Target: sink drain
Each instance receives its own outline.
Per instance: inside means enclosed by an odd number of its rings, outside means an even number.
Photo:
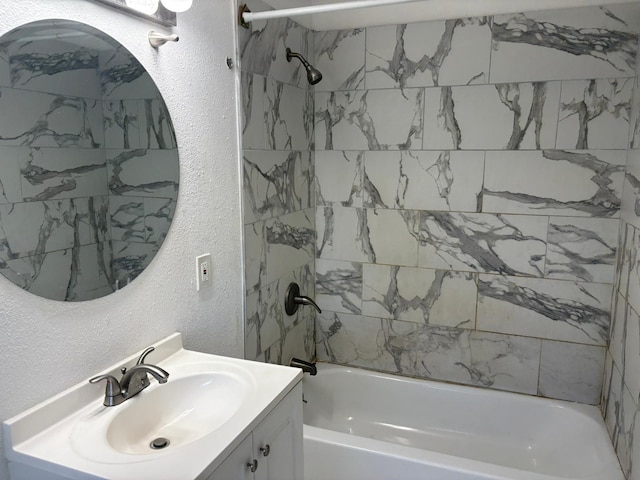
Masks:
[[[169,439],[168,439],[164,437],[160,437],[155,439],[150,442],[150,447],[153,449],[162,449],[168,446],[170,443]]]

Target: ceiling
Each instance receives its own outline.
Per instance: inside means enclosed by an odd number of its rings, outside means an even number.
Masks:
[[[309,15],[290,17],[307,28],[318,31],[348,29],[370,26],[421,22],[435,20],[547,10],[599,5],[604,6],[614,6],[621,13],[615,13],[623,18],[633,17],[633,21],[637,21],[640,16],[640,0],[421,0],[403,4]],[[345,3],[349,0],[263,0],[274,9],[281,9],[333,3]]]

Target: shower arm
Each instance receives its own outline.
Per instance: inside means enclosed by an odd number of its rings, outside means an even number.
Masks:
[[[291,51],[289,47],[286,50],[286,57],[289,62],[291,58],[295,58],[299,59],[303,66],[308,69],[311,65],[309,63],[301,54],[297,53]]]

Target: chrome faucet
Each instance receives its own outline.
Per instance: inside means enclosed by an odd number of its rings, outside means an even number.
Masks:
[[[111,375],[101,375],[90,379],[89,383],[97,383],[103,380],[106,380],[105,396],[103,404],[106,406],[115,406],[136,395],[150,385],[147,374],[151,374],[159,383],[163,384],[167,382],[169,375],[165,370],[157,366],[144,363],[145,357],[150,353],[155,350],[154,347],[149,347],[142,353],[134,366],[129,369],[124,367],[121,369],[122,375],[120,381]]]
[[[127,379],[127,387],[123,385],[125,378],[125,374],[127,373],[127,369],[123,367],[121,370],[123,377],[121,378],[120,383],[123,389],[125,388],[129,389],[128,387],[133,381],[133,385],[136,385],[139,380],[141,383],[140,388],[138,392],[149,386],[150,384],[148,377],[146,372],[141,371],[133,372],[137,374],[135,378]],[[136,363],[136,366],[145,364],[145,360],[148,355],[156,349],[153,347],[147,347],[141,354]]]

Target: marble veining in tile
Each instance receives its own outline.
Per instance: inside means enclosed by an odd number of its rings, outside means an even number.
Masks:
[[[378,263],[394,265],[413,266],[418,266],[418,241],[410,229],[412,226],[411,211],[380,209],[366,209],[366,237],[375,261],[370,263]]]
[[[635,149],[627,150],[627,159],[624,183],[622,205],[622,218],[637,228],[640,228],[640,150]]]
[[[481,208],[484,161],[484,152],[474,151],[412,151],[395,152],[365,152],[363,187],[365,207],[374,207],[431,210],[477,212]]]
[[[488,17],[411,24],[405,24],[367,28],[367,61],[366,88],[401,88],[421,86],[456,85],[465,85],[477,83],[486,83],[488,78],[491,36]]]
[[[475,324],[477,285],[476,274],[441,270],[421,269],[395,266],[363,264],[362,312],[364,315],[434,325],[441,325],[462,328],[473,328]]]
[[[314,32],[315,67],[321,71],[323,75],[322,81],[314,87],[316,92],[325,91],[356,90],[364,88],[365,76],[365,28],[358,29],[346,30]]]
[[[375,90],[325,93],[321,92],[315,94],[316,142],[317,150],[403,150],[421,146],[423,126],[424,89],[407,89],[403,90],[391,89],[389,90]]]
[[[368,213],[367,209],[339,207],[322,207],[316,208],[316,258],[375,263],[376,255],[372,245],[367,219]]]
[[[244,233],[245,255],[245,276],[247,295],[261,288],[266,283],[266,264],[267,260],[266,253],[267,248],[265,236],[265,221],[252,223],[244,226]]]
[[[111,196],[109,204],[111,222],[110,227],[114,240],[138,242],[143,243],[146,235],[144,221],[145,212],[143,199],[134,197],[125,197]]]
[[[362,286],[362,263],[316,259],[316,303],[324,310],[328,311],[359,314],[361,313]]]
[[[512,83],[433,88],[426,88],[424,149],[505,150],[551,148],[555,147],[558,104],[560,89],[560,82],[538,82],[534,83]]]
[[[283,276],[292,269],[300,267],[310,262],[314,257],[314,243],[315,239],[314,228],[314,213],[312,209],[307,209],[267,220],[265,228],[267,273],[266,281],[269,283]]]
[[[173,150],[150,150],[146,149],[124,150],[107,150],[107,168],[109,179],[109,190],[111,194],[118,195],[143,196],[173,198],[176,194],[178,187],[179,166],[176,160],[177,153]]]
[[[140,132],[139,128],[140,122],[139,102],[135,100],[118,100],[116,101],[107,101],[103,102],[103,108],[105,135],[105,146],[108,148],[120,148],[124,149],[139,148],[143,145],[140,140]]]
[[[167,150],[176,149],[177,145],[174,128],[167,108],[164,102],[160,99],[145,99],[140,101],[140,142],[143,148]]]
[[[313,313],[310,309],[300,308],[294,316],[289,316],[285,313],[283,300],[286,289],[291,282],[299,283],[302,292],[313,295],[313,268],[309,263],[300,267],[292,269],[281,278],[272,282],[247,296],[247,327],[245,335],[245,350],[248,358],[259,358],[261,354],[271,355],[276,354],[278,363],[287,362],[288,358],[283,359],[279,356],[290,332],[298,325],[313,321]],[[273,349],[274,345],[278,346]]]
[[[106,295],[112,292],[109,272],[105,267],[109,264],[102,261],[103,246],[108,250],[108,245],[100,243],[56,251],[36,256],[25,257],[8,261],[0,267],[4,275],[15,283],[31,293],[47,298],[60,301],[82,301]],[[107,253],[107,259],[111,254]]]
[[[477,328],[483,330],[594,345],[605,345],[608,338],[610,319],[611,285],[542,279],[511,277],[481,274],[479,278]]]
[[[640,230],[632,227],[630,232],[628,232],[627,242],[630,244],[627,247],[628,256],[624,260],[628,262],[628,279],[626,293],[627,300],[631,306],[636,312],[640,312]]]
[[[633,5],[614,5],[607,7],[590,7],[494,16],[491,27],[493,42],[491,82],[531,80],[553,80],[583,78],[603,78],[617,76],[633,76],[635,71],[637,45],[638,41],[637,23],[633,19],[638,15]]]
[[[33,146],[99,148],[104,140],[102,121],[102,102],[95,100],[19,90],[8,88],[0,88],[0,108],[4,114],[0,117],[0,145]]]
[[[629,390],[633,398],[636,399],[640,397],[640,317],[630,305],[619,295],[615,307],[615,313],[612,318],[614,325],[612,325],[612,336],[610,344],[610,352],[622,376],[624,383]]]
[[[418,266],[439,269],[499,273],[508,275],[543,276],[546,246],[547,224],[547,217],[528,217],[508,215],[473,214],[415,211],[402,212],[408,225],[409,230],[419,243]]]
[[[361,151],[317,151],[315,155],[316,197],[316,205],[338,205],[348,207],[362,207],[362,180],[363,166],[365,153]],[[340,175],[335,174],[340,171]]]
[[[307,82],[305,70],[299,62],[287,62],[286,57],[286,48],[299,53],[311,61],[311,51],[312,33],[289,18],[283,18],[257,22],[252,22],[251,30],[239,29],[239,46],[242,70],[262,75],[287,84],[305,87]]]
[[[159,247],[151,243],[145,243],[124,241],[113,241],[113,256],[112,265],[114,281],[116,285],[116,289],[121,288],[137,278],[137,277],[149,264],[157,252]]]
[[[634,79],[633,89],[631,101],[630,126],[628,140],[628,148],[632,150],[640,148],[640,77],[637,75]]]
[[[638,415],[638,407],[636,402],[631,396],[622,379],[622,376],[614,363],[608,371],[608,378],[605,378],[606,393],[605,422],[622,468],[623,472],[628,477],[631,472],[634,440],[634,436]]]
[[[107,65],[101,65],[100,75],[100,79],[103,95],[115,98],[119,97],[118,91],[140,79],[151,81],[149,76],[145,69],[135,58],[130,55],[125,55],[126,58],[119,58],[125,62],[116,61]]]
[[[292,213],[310,206],[311,170],[310,152],[292,151],[245,151],[243,180],[245,208],[245,223],[251,223],[255,221]]]
[[[543,150],[522,152],[487,152],[485,179],[483,193],[483,211],[525,214],[586,216],[595,217],[619,217],[624,171],[625,151],[581,151]]]
[[[111,275],[108,269],[110,256],[108,243],[110,239],[107,221],[107,197],[93,197],[89,198],[67,199],[23,203],[0,206],[1,227],[1,272],[15,283],[28,291],[56,300],[81,300],[91,298],[91,290],[101,291],[105,294],[111,291]],[[106,259],[102,254],[106,250]],[[87,268],[90,263],[94,268]]]
[[[307,150],[312,146],[313,130],[313,104],[310,93],[306,90],[279,82],[273,81],[267,81],[267,87],[265,95],[264,123],[266,127],[267,146],[272,149],[279,150]]]
[[[625,348],[627,340],[627,309],[628,305],[623,295],[616,293],[613,299],[612,308],[611,323],[609,333],[609,344],[608,353],[621,372],[625,372],[626,354],[625,356],[626,349]]]
[[[36,256],[58,250],[109,240],[109,231],[105,221],[107,197],[91,197],[87,198],[53,200],[0,205],[0,217],[2,228],[2,258],[6,259],[28,256]]]
[[[316,348],[319,359],[336,363],[346,364],[410,376],[440,380],[528,393],[535,393],[537,387],[540,340],[440,326],[420,325],[415,323],[336,313],[319,314],[316,335],[317,341]]]
[[[0,87],[10,87],[11,85],[9,60],[9,56],[8,52],[6,48],[0,50]]]
[[[110,231],[113,239],[125,242],[133,242],[155,244],[159,246],[165,238],[175,211],[175,201],[169,198],[158,198],[123,196],[110,195],[109,199],[110,221]]]
[[[625,77],[615,79],[599,79],[568,81],[562,82],[562,90],[558,131],[557,148],[594,149],[626,149],[628,142],[628,137],[631,107],[631,99],[634,81]]]
[[[99,65],[98,55],[97,51],[85,48],[79,49],[67,45],[62,41],[50,43],[56,51],[50,52],[25,52],[23,48],[9,48],[14,51],[9,55],[11,87],[24,88],[33,90],[46,91],[50,93],[72,93],[68,90],[60,87],[55,77],[70,73],[78,75],[77,79],[82,79],[79,84],[90,84],[97,85],[97,72]],[[92,91],[90,95],[95,98],[100,95],[98,91]],[[15,42],[14,47],[21,44],[24,46],[30,42]],[[69,75],[64,75],[67,83],[73,78]],[[53,90],[43,89],[47,86]],[[77,89],[74,94],[78,95]]]
[[[4,147],[0,146],[0,204],[13,203],[21,202],[23,199],[21,184],[22,179],[21,177],[18,157],[19,147]]]
[[[107,195],[107,171],[104,150],[98,149],[75,149],[43,147],[39,148],[19,147],[18,152],[22,197],[23,201],[39,201],[57,198],[74,198]]]
[[[157,198],[143,197],[143,202],[145,210],[145,216],[144,220],[146,233],[145,241],[159,245],[163,242],[167,235],[172,221],[174,217],[177,201],[172,198]]]
[[[43,92],[97,99],[101,96],[98,74],[99,64],[99,51],[84,43],[83,49],[61,37],[57,38],[43,38],[43,25],[24,25],[18,29],[3,36],[0,71],[0,85],[38,92]],[[87,30],[82,34],[95,35]],[[48,40],[43,42],[37,39]]]
[[[595,405],[599,402],[602,385],[605,351],[604,347],[577,344],[544,340],[542,344],[539,387],[539,394],[543,396]]]
[[[597,218],[591,219],[564,217],[550,217],[549,228],[547,258],[545,273],[546,278],[553,278],[612,284],[614,279],[616,254],[618,235],[617,220]]]
[[[276,175],[276,166],[286,168],[288,155],[269,167],[257,156],[265,152],[249,152],[248,203],[247,248],[255,258],[247,264],[248,295],[266,305],[282,294],[290,267],[317,263],[316,299],[325,312],[318,322],[316,346],[319,358],[403,374],[597,403],[598,377],[608,336],[610,292],[616,247],[615,228],[621,207],[628,125],[635,124],[626,80],[634,75],[637,29],[624,8],[588,8],[552,14],[505,15],[490,19],[467,19],[308,34],[290,21],[256,23],[253,32],[242,32],[245,148],[286,150],[294,155],[318,145],[315,159],[315,251],[307,251],[309,223],[293,221],[291,210],[314,208],[288,174]],[[248,314],[256,323],[272,315],[246,338],[253,357],[280,362],[288,352],[312,350],[308,322],[275,317],[265,309],[247,305]],[[326,77],[314,90],[315,112],[301,70],[282,60],[285,45],[302,52]],[[288,170],[295,179],[313,173],[313,168]],[[627,174],[627,185],[640,176],[631,169]],[[476,323],[477,288],[481,303]],[[315,129],[304,123],[313,114]],[[625,292],[635,280],[627,275]]]
[[[265,96],[267,85],[267,81],[265,77],[248,72],[242,71],[240,75],[241,76],[242,108],[242,143],[244,149],[261,149],[263,150],[267,148],[266,135],[266,130],[264,122],[265,110]]]

